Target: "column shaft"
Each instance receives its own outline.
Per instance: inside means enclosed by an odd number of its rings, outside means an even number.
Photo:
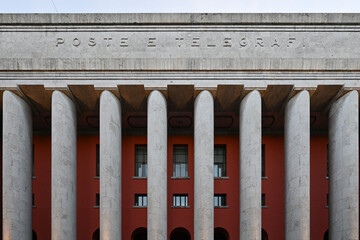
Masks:
[[[338,99],[332,106],[329,113],[329,236],[331,240],[346,239],[359,239],[359,158],[358,154],[359,146],[359,126],[358,95],[357,91],[353,91]]]
[[[148,119],[147,132],[148,170],[147,190],[148,198],[147,218],[148,236],[148,240],[167,240],[167,107],[165,97],[158,91],[152,91],[148,98]]]
[[[239,120],[240,166],[240,239],[249,240],[261,240],[261,97],[258,91],[253,91],[246,96],[242,101],[240,107]]]
[[[76,109],[72,101],[63,93],[55,90],[52,95],[51,141],[52,154],[51,173],[51,217],[52,225],[51,230],[52,240],[76,240],[77,235],[76,226],[77,215],[76,212],[77,181],[76,177],[77,161],[77,138],[76,115]]]
[[[194,171],[195,175],[194,180],[194,239],[199,240],[214,240],[214,234],[214,175],[213,171],[214,165],[214,102],[211,93],[207,91],[202,91],[197,97],[195,101],[194,116]]]
[[[100,97],[100,231],[101,239],[105,240],[110,240],[121,239],[121,137],[121,108],[119,100],[109,91],[103,91]]]
[[[32,240],[32,114],[30,109],[26,102],[14,93],[5,90],[3,97],[3,217],[3,239],[7,240],[17,239]]]
[[[285,240],[291,240],[296,239],[303,240],[310,239],[310,99],[308,91],[302,91],[296,95],[287,103],[285,111],[284,136],[285,151],[285,160],[284,164],[285,170]]]

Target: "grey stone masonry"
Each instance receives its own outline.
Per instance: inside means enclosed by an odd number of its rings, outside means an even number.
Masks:
[[[122,162],[121,153],[121,143],[122,139],[121,128],[121,106],[119,100],[110,91],[102,91],[100,98],[100,230],[100,239],[105,240],[121,240],[121,166]]]
[[[147,219],[147,240],[167,240],[167,106],[165,97],[158,91],[152,91],[148,98],[147,147],[148,171],[147,190],[148,196]]]
[[[51,124],[51,240],[76,240],[77,236],[77,210],[76,206],[77,202],[77,137],[76,109],[71,99],[63,93],[59,91],[54,91],[52,95]]]
[[[214,104],[213,97],[209,91],[202,91],[197,97],[195,101],[194,114],[194,193],[194,239],[201,240],[214,240],[214,175],[213,171],[214,161]]]
[[[261,97],[259,91],[252,91],[241,101],[239,116],[239,122],[240,164],[240,239],[249,240],[261,240],[261,155]]]
[[[332,106],[329,113],[329,235],[331,240],[352,240],[359,239],[359,116],[358,91],[351,91],[336,101]]]
[[[284,148],[285,188],[285,240],[291,240],[295,239],[302,240],[310,240],[310,99],[308,91],[301,91],[286,103],[284,125]]]
[[[3,234],[2,239],[7,240],[19,239],[28,240],[32,240],[32,113],[27,103],[21,98],[15,94],[9,91],[5,91],[3,95],[3,185],[3,223]]]

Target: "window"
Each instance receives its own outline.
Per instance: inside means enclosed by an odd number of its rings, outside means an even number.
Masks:
[[[262,144],[262,177],[266,177],[265,166],[265,144]]]
[[[227,206],[226,203],[226,195],[224,194],[218,194],[214,196],[214,206],[217,207],[222,207]]]
[[[138,177],[147,177],[147,146],[145,145],[135,145],[135,176]]]
[[[329,146],[327,143],[327,157],[326,168],[327,166],[326,173],[326,177],[328,180],[329,174]]]
[[[32,195],[32,207],[35,207],[35,196],[33,192]]]
[[[266,199],[265,194],[262,194],[261,197],[261,203],[262,207],[267,207],[266,204]]]
[[[97,193],[95,199],[95,206],[98,207],[100,206],[100,195],[101,194]]]
[[[34,143],[32,146],[32,177],[35,178],[35,165],[34,150]]]
[[[329,194],[327,194],[326,199],[326,206],[324,207],[328,208],[329,204]]]
[[[173,206],[176,207],[184,207],[188,206],[188,195],[186,194],[175,194],[177,195],[173,195]]]
[[[174,145],[173,148],[173,177],[180,177],[178,178],[184,177],[188,177],[188,146],[186,145]]]
[[[222,177],[226,176],[226,145],[218,145],[214,147],[214,177]]]
[[[96,144],[96,175],[94,176],[99,177],[100,177],[100,151],[99,144]]]
[[[147,205],[147,195],[145,194],[135,194],[135,206],[142,207],[146,207]]]

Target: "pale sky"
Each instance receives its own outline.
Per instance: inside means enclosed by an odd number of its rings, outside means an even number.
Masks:
[[[93,13],[127,13],[131,12],[136,13],[167,12],[171,13],[176,12],[209,12],[239,13],[254,12],[306,12],[310,13],[317,12],[331,13],[338,12],[347,12],[360,13],[360,0],[0,0],[0,13]]]

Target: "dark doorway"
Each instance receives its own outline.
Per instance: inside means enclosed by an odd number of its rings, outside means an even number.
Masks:
[[[263,229],[262,230],[262,234],[261,232],[262,236],[262,240],[268,240],[268,236],[267,232]]]
[[[147,229],[142,227],[141,227],[139,228],[138,228],[132,233],[131,240],[147,240]]]
[[[191,237],[189,231],[184,228],[180,227],[175,229],[171,232],[170,236],[170,240],[191,240]]]
[[[229,235],[227,231],[224,228],[218,227],[214,229],[214,240],[229,240]]]
[[[92,240],[100,240],[100,229],[99,228],[95,230],[92,237]]]
[[[327,230],[324,235],[324,238],[322,239],[327,240],[329,239],[328,236],[328,230]]]
[[[37,235],[35,231],[33,229],[32,231],[32,240],[37,240]]]

